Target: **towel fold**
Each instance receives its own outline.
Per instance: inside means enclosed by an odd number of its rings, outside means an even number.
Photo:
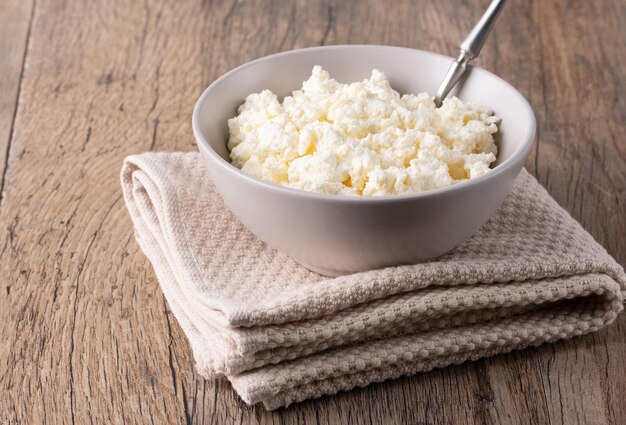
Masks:
[[[329,279],[311,272],[270,248],[245,229],[223,203],[196,153],[148,153],[126,157],[121,174],[124,197],[134,225],[138,242],[152,264],[171,309],[190,342],[199,373],[207,378],[225,374],[246,404],[262,403],[269,409],[379,381],[596,331],[610,324],[623,307],[626,276],[622,267],[523,170],[502,206],[474,236],[453,251],[429,263],[388,268]]]

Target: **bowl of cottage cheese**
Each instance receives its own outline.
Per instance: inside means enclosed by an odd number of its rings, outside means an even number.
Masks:
[[[428,261],[454,248],[471,236],[489,217],[507,196],[534,140],[536,126],[533,111],[522,95],[504,80],[478,67],[472,69],[438,109],[431,98],[453,58],[423,51],[391,46],[329,46],[296,50],[265,57],[236,68],[212,83],[198,100],[191,120],[199,151],[216,188],[235,217],[259,238],[316,273],[333,276],[395,265]]]

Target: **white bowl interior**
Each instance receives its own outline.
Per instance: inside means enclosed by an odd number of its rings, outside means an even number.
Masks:
[[[282,98],[301,86],[302,82],[309,77],[313,66],[320,65],[330,73],[331,77],[341,82],[348,83],[368,78],[373,68],[379,69],[388,76],[394,89],[402,94],[424,92],[434,95],[453,58],[419,50],[388,46],[346,45],[304,49],[276,54],[243,65],[226,74],[212,84],[200,99],[194,113],[194,121],[200,133],[214,151],[226,161],[230,162],[226,145],[228,138],[227,120],[237,114],[237,109],[249,94],[269,89]],[[499,150],[496,166],[521,151],[531,143],[534,136],[535,124],[532,109],[522,95],[504,80],[482,69],[474,67],[450,94],[489,108],[502,118],[497,139]]]

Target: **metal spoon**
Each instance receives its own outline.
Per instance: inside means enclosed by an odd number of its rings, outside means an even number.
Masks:
[[[493,0],[478,22],[463,41],[460,45],[460,55],[452,64],[442,82],[438,90],[434,100],[436,107],[440,107],[443,100],[464,74],[470,61],[477,57],[507,0]]]

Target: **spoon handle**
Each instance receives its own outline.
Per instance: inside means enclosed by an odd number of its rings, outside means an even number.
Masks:
[[[493,0],[478,22],[459,46],[461,50],[466,52],[472,59],[478,56],[501,11],[504,7],[507,0]]]
[[[439,88],[434,101],[437,107],[441,106],[443,100],[460,79],[465,72],[470,61],[478,56],[486,40],[507,0],[493,0],[477,23],[460,45],[460,54],[456,61],[453,62],[442,82]]]

